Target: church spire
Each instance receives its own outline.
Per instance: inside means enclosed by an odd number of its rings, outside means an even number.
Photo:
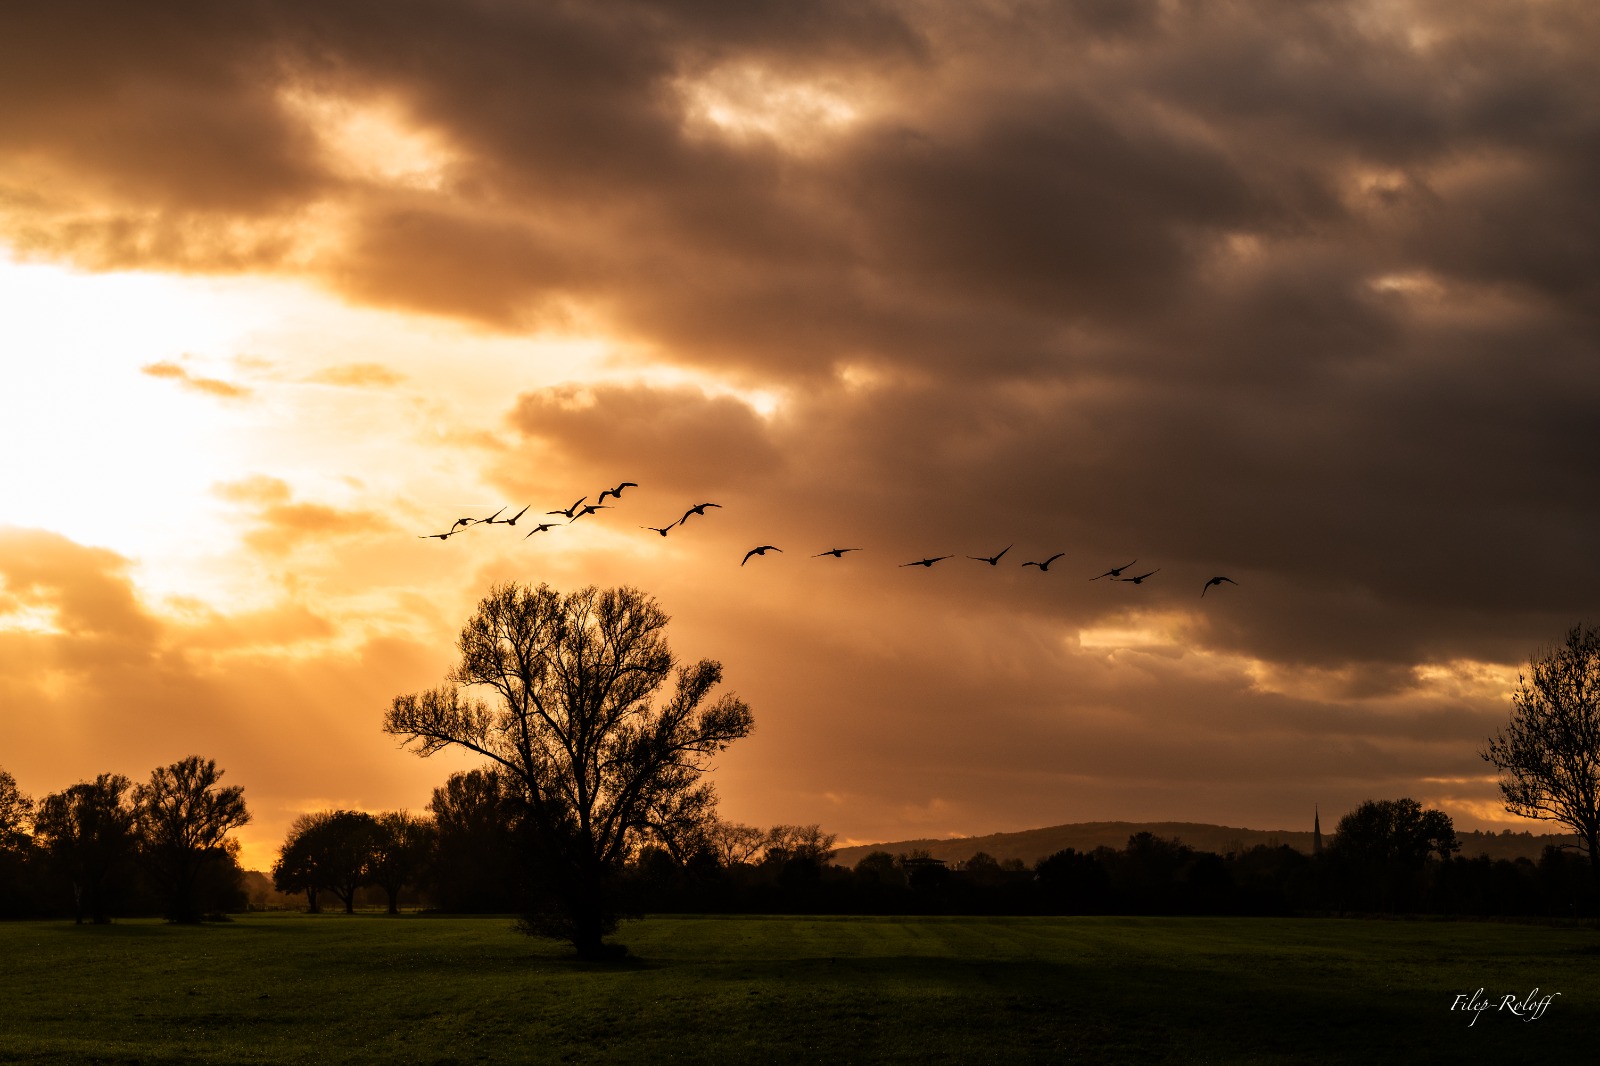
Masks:
[[[1320,826],[1320,813],[1318,807],[1314,804],[1313,854],[1317,856],[1321,855],[1323,850],[1322,837]]]

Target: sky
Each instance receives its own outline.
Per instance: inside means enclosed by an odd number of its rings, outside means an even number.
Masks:
[[[461,626],[494,582],[641,587],[662,604],[679,659],[717,658],[757,725],[714,764],[724,817],[755,825],[818,823],[846,843],[1008,831],[1081,820],[1179,820],[1301,830],[1370,799],[1413,797],[1469,828],[1555,830],[1505,815],[1482,746],[1506,721],[1520,665],[1595,615],[1600,593],[1600,257],[1600,10],[1586,0],[887,2],[589,4],[508,0],[180,0],[153,6],[66,1],[8,9],[0,42],[0,671],[0,764],[34,797],[110,771],[137,779],[190,753],[216,759],[255,814],[241,834],[247,865],[267,866],[297,813],[331,807],[418,810],[467,756],[416,757],[379,729],[391,698],[442,682]],[[534,516],[636,481],[608,510],[526,537]],[[425,537],[502,507],[530,509],[520,524]],[[662,536],[649,530],[708,500],[722,505]]]

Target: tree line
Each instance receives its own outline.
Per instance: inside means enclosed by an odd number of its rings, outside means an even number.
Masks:
[[[150,914],[185,924],[245,908],[238,844],[228,834],[251,821],[241,787],[221,785],[222,772],[213,760],[192,756],[153,770],[148,780],[136,785],[123,774],[102,774],[35,801],[19,790],[12,775],[0,769],[0,917],[71,916],[75,922],[107,923],[116,915]]]
[[[1064,850],[1030,864],[980,853],[950,864],[922,852],[869,854],[850,868],[832,864],[834,837],[815,825],[758,827],[714,821],[685,849],[646,844],[619,867],[613,897],[618,913],[1232,914],[1237,915],[1417,913],[1493,916],[1575,917],[1596,914],[1590,870],[1580,856],[1548,846],[1538,862],[1464,858],[1449,816],[1406,798],[1365,802],[1343,817],[1325,850],[1311,856],[1287,846],[1264,845],[1219,855],[1145,832],[1132,835],[1122,849]],[[306,893],[307,909],[318,909],[318,894],[330,892],[349,910],[355,888],[381,886],[394,909],[398,884],[407,885],[413,905],[450,912],[536,914],[559,906],[558,873],[540,868],[535,827],[502,774],[488,768],[456,773],[432,793],[427,817],[370,816],[353,812],[327,812],[298,821],[286,840],[274,875],[279,889]],[[401,825],[409,823],[411,846],[397,866]]]
[[[434,794],[428,819],[398,812],[323,811],[296,821],[273,870],[280,888],[305,892],[311,910],[327,892],[351,909],[359,887],[381,885],[393,910],[409,885],[441,910],[518,912],[525,932],[569,940],[582,958],[609,958],[620,951],[603,941],[622,914],[651,910],[962,910],[1074,911],[1187,910],[1250,913],[1305,909],[1342,912],[1438,910],[1454,913],[1593,913],[1600,878],[1600,631],[1575,626],[1563,645],[1534,656],[1514,695],[1511,721],[1479,754],[1498,769],[1507,810],[1571,826],[1588,863],[1551,851],[1537,865],[1463,860],[1448,817],[1409,800],[1369,801],[1345,817],[1327,854],[1307,857],[1283,848],[1220,856],[1144,834],[1120,850],[1057,853],[1030,867],[975,856],[954,868],[924,855],[870,855],[850,871],[831,867],[832,838],[816,827],[757,829],[723,823],[705,773],[711,758],[755,728],[750,708],[731,694],[712,697],[723,671],[714,659],[680,665],[665,642],[666,613],[638,589],[586,587],[571,593],[507,583],[493,587],[459,633],[459,661],[438,688],[393,697],[382,728],[423,756],[458,747],[482,757],[484,768],[454,775]],[[237,888],[237,850],[226,833],[249,820],[240,789],[220,787],[215,763],[196,757],[156,770],[145,785],[107,774],[31,804],[7,776],[0,794],[0,914],[55,908],[98,922],[135,897],[176,921],[196,921]]]

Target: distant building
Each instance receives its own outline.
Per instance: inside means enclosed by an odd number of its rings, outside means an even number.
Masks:
[[[1313,856],[1320,856],[1323,850],[1322,837],[1320,827],[1320,816],[1319,809],[1314,805],[1313,851]]]

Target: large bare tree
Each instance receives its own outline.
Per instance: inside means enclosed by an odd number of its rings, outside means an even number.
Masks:
[[[720,664],[708,659],[678,668],[664,636],[669,616],[639,589],[587,587],[563,596],[543,584],[536,589],[512,583],[493,587],[460,633],[460,661],[441,688],[395,697],[385,719],[384,731],[405,738],[423,757],[454,745],[485,756],[508,773],[523,798],[558,905],[552,916],[530,915],[530,930],[567,938],[585,958],[606,955],[603,935],[615,925],[609,895],[616,869],[644,839],[663,840],[680,832],[687,812],[712,812],[714,793],[701,778],[711,756],[752,731],[753,719],[747,704],[728,693],[707,702],[723,676]],[[675,683],[663,701],[654,700],[676,669]],[[492,704],[462,690],[487,690]]]
[[[1577,626],[1569,631],[1563,645],[1533,654],[1512,698],[1512,715],[1506,728],[1490,738],[1481,755],[1501,772],[1500,786],[1506,811],[1523,817],[1553,820],[1574,830],[1589,858],[1597,892],[1600,892],[1600,629]]]

